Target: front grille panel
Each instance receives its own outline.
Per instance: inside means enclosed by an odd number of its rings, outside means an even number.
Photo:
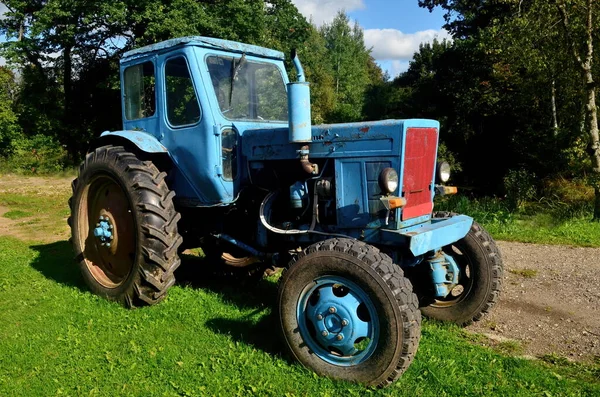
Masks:
[[[411,219],[432,213],[433,208],[431,186],[433,181],[434,175],[438,137],[436,128],[408,128],[406,134],[402,196],[406,198],[407,202],[406,206],[402,209],[402,220]]]

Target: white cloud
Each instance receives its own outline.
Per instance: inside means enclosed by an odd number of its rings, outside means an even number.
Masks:
[[[308,19],[312,18],[313,23],[319,26],[323,25],[324,23],[332,21],[336,15],[341,10],[345,10],[347,13],[355,10],[364,9],[365,5],[363,0],[292,0],[300,12]]]
[[[413,58],[414,53],[417,52],[421,43],[430,43],[436,38],[439,40],[452,38],[446,30],[435,30],[431,29],[408,34],[395,29],[366,29],[364,32],[365,43],[368,48],[372,47],[372,51],[371,55],[378,60],[396,60],[407,61]]]
[[[2,3],[0,3],[0,19],[3,19],[4,17],[4,15],[8,10],[7,6]]]

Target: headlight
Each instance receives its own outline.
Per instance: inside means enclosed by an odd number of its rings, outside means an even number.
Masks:
[[[391,193],[395,192],[398,188],[399,182],[399,178],[397,172],[392,168],[386,168],[380,173],[379,180],[379,185],[383,192],[387,193]]]
[[[450,178],[451,172],[449,163],[445,162],[439,162],[437,168],[437,174],[438,180],[444,183],[448,181]]]

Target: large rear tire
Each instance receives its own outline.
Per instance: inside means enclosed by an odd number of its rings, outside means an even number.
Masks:
[[[359,241],[347,239],[331,239],[310,246],[285,270],[280,283],[278,298],[278,307],[281,328],[287,348],[292,355],[305,366],[324,376],[381,387],[388,386],[408,368],[416,353],[420,337],[420,316],[417,297],[413,294],[410,282],[404,277],[401,269],[393,263],[391,259],[376,248]]]
[[[176,251],[183,240],[177,230],[177,223],[180,218],[173,205],[174,192],[170,191],[165,181],[166,173],[159,171],[151,161],[142,161],[120,146],[105,146],[96,149],[87,155],[79,170],[79,177],[72,182],[73,195],[69,202],[71,210],[69,221],[72,232],[72,241],[77,260],[84,279],[90,290],[97,294],[131,307],[155,304],[164,299],[168,290],[175,282],[174,271],[181,264]]]

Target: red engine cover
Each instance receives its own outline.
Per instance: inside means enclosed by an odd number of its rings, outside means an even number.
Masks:
[[[402,189],[403,195],[406,199],[407,203],[402,212],[402,220],[409,219],[425,215],[431,214],[433,209],[432,194],[430,187],[434,177],[434,171],[436,158],[437,142],[437,128],[408,128],[406,134],[406,138],[404,164],[404,177]]]

